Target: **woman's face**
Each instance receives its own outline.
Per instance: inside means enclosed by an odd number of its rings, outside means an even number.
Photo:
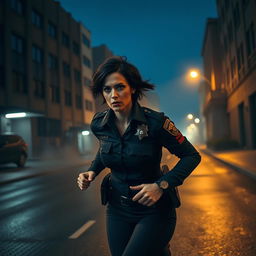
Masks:
[[[114,111],[119,112],[123,112],[130,109],[132,105],[132,95],[135,91],[128,83],[123,75],[117,72],[111,74],[106,77],[104,86],[103,87],[103,97],[105,98],[106,102],[110,108]]]

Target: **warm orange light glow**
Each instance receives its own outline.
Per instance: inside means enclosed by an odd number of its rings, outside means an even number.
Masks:
[[[193,70],[191,71],[190,72],[190,77],[192,78],[196,78],[200,75],[199,74],[197,71]]]

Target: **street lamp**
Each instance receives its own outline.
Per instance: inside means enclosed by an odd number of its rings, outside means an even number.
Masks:
[[[194,80],[202,79],[206,81],[209,85],[211,88],[211,82],[203,75],[197,70],[195,69],[191,69],[189,72],[189,77],[190,79],[196,81]]]
[[[188,114],[187,117],[190,121],[191,120],[193,119],[193,115],[192,114]]]
[[[194,121],[194,122],[198,124],[199,122],[200,124],[200,119],[199,118],[195,118]]]

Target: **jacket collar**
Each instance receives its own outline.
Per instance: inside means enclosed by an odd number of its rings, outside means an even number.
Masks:
[[[141,122],[147,124],[147,120],[145,116],[144,112],[142,108],[138,102],[135,102],[132,108],[131,117],[131,121],[133,120]],[[115,120],[114,119],[114,112],[113,110],[109,108],[106,113],[100,124],[101,128],[102,127],[111,121]]]

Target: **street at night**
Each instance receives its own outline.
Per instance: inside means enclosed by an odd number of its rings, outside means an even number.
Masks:
[[[0,255],[7,256],[38,256],[42,255],[93,256],[109,256],[105,227],[104,207],[100,203],[99,187],[102,176],[107,170],[99,176],[95,183],[86,191],[82,191],[77,187],[76,180],[79,170],[87,166],[74,166],[73,168],[63,169],[50,175],[36,177],[10,183],[0,187],[1,202],[0,231],[1,243]],[[202,153],[202,161],[199,166],[180,188],[182,206],[177,209],[178,219],[175,234],[171,242],[172,256],[202,255],[209,256],[213,255],[228,256],[254,256],[256,251],[256,224],[255,220],[256,212],[256,181],[237,172],[207,155]],[[164,153],[163,163],[168,163],[170,167],[176,158]],[[19,171],[15,168],[4,170],[1,166],[2,173]]]
[[[128,1],[34,0],[0,0],[0,256],[256,256],[256,0],[183,0],[179,1],[153,0]]]

